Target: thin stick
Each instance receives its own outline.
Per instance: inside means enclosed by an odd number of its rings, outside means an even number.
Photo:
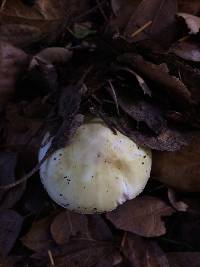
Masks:
[[[137,35],[143,31],[152,24],[152,21],[149,21],[146,23],[133,33],[132,33],[131,37],[133,38],[137,36]]]
[[[53,256],[51,250],[48,250],[48,254],[51,266],[55,266],[55,262],[53,258]]]
[[[116,106],[118,116],[119,114],[119,107],[116,94],[115,90],[111,81],[112,80],[108,80],[109,86],[110,84],[110,89],[111,89],[115,104]]]
[[[179,39],[178,41],[179,43],[184,41],[188,39],[189,39],[190,36],[188,35],[186,36],[185,36]]]

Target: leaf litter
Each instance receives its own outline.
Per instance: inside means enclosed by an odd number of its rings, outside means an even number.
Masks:
[[[123,1],[119,0],[105,1],[60,1],[55,5],[54,1],[11,1],[1,1],[0,50],[0,193],[0,262],[2,266],[86,266],[139,266],[161,267],[182,266],[198,266],[200,246],[198,238],[200,229],[199,192],[200,188],[199,175],[200,98],[199,87],[199,15],[200,7],[198,1],[180,0]],[[43,161],[57,149],[66,145],[71,139],[88,114],[99,115],[113,131],[119,130],[138,144],[153,149],[153,164],[151,178],[141,196],[127,202],[113,211],[102,215],[81,215],[60,208],[48,197],[40,182],[38,170]],[[42,162],[38,162],[37,155],[42,140],[47,130],[55,139]]]

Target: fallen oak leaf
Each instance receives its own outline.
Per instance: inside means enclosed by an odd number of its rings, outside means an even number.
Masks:
[[[139,197],[130,201],[128,201],[123,205],[119,207],[115,210],[106,214],[106,218],[110,220],[114,224],[116,228],[127,231],[146,237],[152,237],[164,235],[166,231],[164,223],[161,218],[163,216],[170,216],[174,211],[173,209],[160,199],[153,197],[145,196],[143,197]]]

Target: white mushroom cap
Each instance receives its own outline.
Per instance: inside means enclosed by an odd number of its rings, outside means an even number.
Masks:
[[[86,123],[79,127],[75,135],[69,144],[64,148],[58,150],[43,163],[40,169],[41,180],[49,195],[57,204],[74,211],[82,213],[89,213],[110,211],[114,209],[120,204],[124,203],[126,200],[135,198],[144,188],[150,175],[152,160],[150,151],[137,146],[133,141],[119,132],[116,135],[99,120],[93,120],[88,123]],[[52,139],[45,146],[40,147],[39,160],[43,158],[51,144]],[[47,136],[43,139],[47,140]]]

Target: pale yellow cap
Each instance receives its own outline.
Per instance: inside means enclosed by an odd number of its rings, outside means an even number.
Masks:
[[[75,135],[69,144],[64,148],[58,150],[43,163],[40,169],[41,180],[46,190],[52,199],[58,204],[68,209],[83,213],[90,213],[111,211],[127,200],[135,198],[144,188],[150,176],[151,166],[152,162],[151,151],[140,147],[127,137],[119,132],[116,135],[99,120],[94,119],[90,122],[86,123],[79,127]],[[39,161],[43,158],[51,144],[52,139],[46,145],[41,147],[39,153]],[[45,136],[44,141],[48,138]]]

